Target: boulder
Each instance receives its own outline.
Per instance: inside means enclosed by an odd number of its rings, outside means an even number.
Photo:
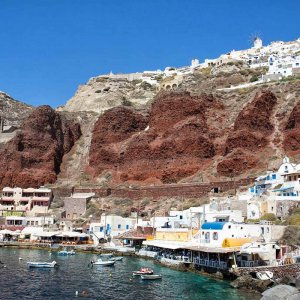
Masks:
[[[263,298],[262,296],[261,300],[293,300],[300,299],[300,295],[298,289],[294,287],[287,285],[279,284],[281,285],[277,285],[269,289],[262,293]]]

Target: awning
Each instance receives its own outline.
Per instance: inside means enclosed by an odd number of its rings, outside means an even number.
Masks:
[[[8,234],[9,235],[13,235],[14,231],[9,230],[5,229],[4,230],[0,230],[0,234],[4,235]]]
[[[74,232],[61,232],[55,236],[60,237],[89,237],[89,235],[84,233]]]
[[[39,232],[34,234],[35,236],[44,237],[50,237],[56,236],[61,233],[60,232],[60,231],[55,231],[57,232]]]
[[[294,187],[283,187],[283,188],[272,190],[275,192],[280,191],[284,191],[292,189],[294,189]]]
[[[150,246],[151,246],[168,249],[174,250],[179,249],[185,249],[188,244],[183,242],[173,242],[158,240],[147,240],[143,242],[143,245]]]

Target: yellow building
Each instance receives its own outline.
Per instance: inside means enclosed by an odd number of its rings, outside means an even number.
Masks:
[[[157,228],[156,231],[155,236],[155,240],[169,241],[186,242],[190,241],[192,236],[192,233],[190,229],[186,228]]]

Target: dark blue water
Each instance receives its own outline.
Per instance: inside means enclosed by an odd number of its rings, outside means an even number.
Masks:
[[[0,299],[32,299],[36,300],[45,299],[130,299],[136,300],[141,299],[145,300],[150,299],[220,299],[224,300],[231,299],[256,299],[252,294],[242,294],[229,286],[228,282],[212,280],[206,277],[186,272],[175,271],[161,266],[152,261],[128,257],[124,257],[123,262],[116,262],[115,267],[88,267],[89,262],[98,256],[90,254],[77,254],[71,257],[64,257],[45,251],[0,248],[0,260],[6,264],[6,268],[0,268]],[[137,270],[144,266],[153,268],[156,274],[162,274],[163,279],[159,281],[143,281],[138,277],[132,277],[132,271]],[[27,269],[26,261],[54,261],[58,262],[60,268],[51,270]],[[74,295],[78,290],[78,297]],[[20,262],[19,257],[24,258]]]

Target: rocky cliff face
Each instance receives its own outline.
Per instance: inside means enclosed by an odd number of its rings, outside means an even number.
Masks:
[[[207,121],[210,110],[222,110],[223,106],[215,98],[205,95],[195,97],[186,92],[176,93],[160,93],[156,98],[148,114],[144,115],[127,108],[116,108],[105,113],[97,122],[94,129],[90,153],[90,167],[95,177],[108,170],[112,173],[115,181],[137,181],[171,183],[191,175],[204,168],[207,163],[215,156],[215,150],[213,134],[213,130],[209,131]]]
[[[244,95],[237,93],[230,95],[237,100],[227,100],[229,95],[217,94],[213,96],[205,94],[193,95],[187,92],[165,92],[157,95],[148,111],[140,112],[130,109],[118,108],[112,109],[99,118],[94,129],[91,147],[88,171],[98,180],[104,177],[109,179],[116,183],[124,182],[153,183],[174,183],[182,180],[189,181],[214,180],[226,177],[244,177],[255,174],[269,167],[276,167],[286,152],[295,155],[300,153],[298,144],[299,126],[299,104],[295,105],[296,95],[300,95],[297,87],[292,84],[293,93],[286,94],[282,91],[292,89],[290,84],[273,89],[257,88]],[[234,105],[233,101],[240,101],[239,105]],[[287,108],[287,98],[289,104]]]
[[[82,111],[92,111],[102,113],[109,109],[120,105],[142,107],[152,100],[156,92],[156,88],[140,80],[129,81],[126,76],[118,78],[112,78],[108,76],[100,76],[92,78],[84,85],[79,86],[75,95],[67,102],[65,106],[59,108],[58,110],[63,111],[75,112]]]
[[[0,117],[4,119],[6,125],[13,125],[19,127],[24,119],[32,112],[33,108],[33,107],[19,101],[15,100],[4,92],[0,92]]]
[[[255,156],[262,152],[270,142],[270,135],[274,132],[274,127],[272,123],[272,114],[277,101],[275,95],[269,91],[263,91],[256,95],[252,102],[246,105],[239,114],[236,119],[233,128],[230,132],[225,143],[224,160],[218,164],[217,169],[219,174],[223,175],[232,176],[245,172],[248,169],[254,168],[259,162]]]
[[[58,185],[77,185],[94,183],[109,184],[132,183],[145,184],[212,181],[227,180],[231,177],[240,177],[255,176],[268,169],[277,168],[286,153],[295,161],[299,161],[300,149],[300,89],[299,80],[284,81],[235,90],[222,88],[248,81],[259,71],[237,66],[239,68],[214,70],[201,69],[183,77],[182,82],[173,90],[158,93],[154,87],[136,80],[104,76],[93,78],[84,86],[80,87],[76,94],[58,114],[49,108],[39,108],[25,121],[21,132],[1,149],[0,172],[2,185],[17,185],[26,186],[54,182]],[[20,109],[16,118],[24,119],[33,108],[28,107],[23,116]],[[79,122],[82,133],[79,141],[75,143],[80,134],[79,126],[75,124]]]
[[[65,153],[69,152],[72,147],[81,134],[80,126],[72,121],[70,121],[61,116],[48,106],[42,106],[35,109],[23,123],[21,129],[13,139],[6,144],[5,148],[1,150],[0,157],[0,186],[11,186],[32,187],[55,182],[57,174],[59,173],[62,160]]]
[[[283,146],[284,144],[284,149],[287,153],[291,155],[298,154],[300,153],[300,103],[299,101],[292,111],[284,128],[284,139]]]

